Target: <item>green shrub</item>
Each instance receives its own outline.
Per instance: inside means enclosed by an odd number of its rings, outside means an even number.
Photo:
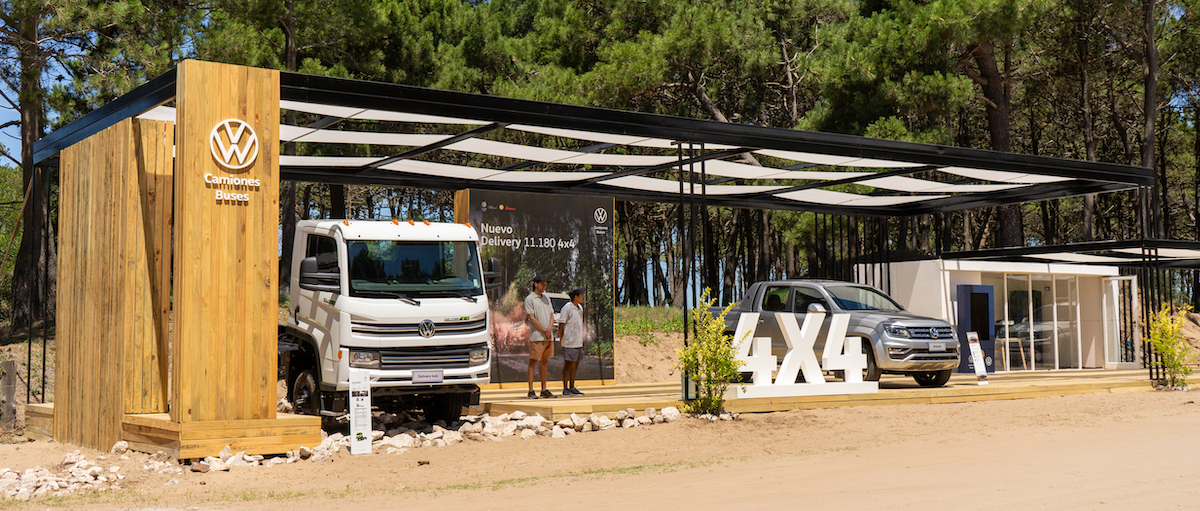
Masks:
[[[1164,375],[1166,385],[1172,387],[1188,387],[1187,377],[1192,373],[1192,368],[1188,365],[1193,359],[1192,348],[1182,333],[1182,328],[1186,317],[1187,307],[1173,314],[1169,305],[1164,304],[1161,310],[1153,314],[1150,324],[1150,341],[1154,351],[1161,356]]]
[[[709,309],[717,299],[709,298],[710,290],[706,288],[699,304],[691,310],[691,317],[695,324],[695,339],[688,345],[678,349],[678,367],[696,383],[698,398],[684,404],[685,411],[692,413],[717,413],[722,410],[725,392],[729,385],[739,380],[741,362],[737,360],[735,347],[731,337],[724,334],[725,329],[724,318],[733,305],[726,306],[719,316],[713,316]]]

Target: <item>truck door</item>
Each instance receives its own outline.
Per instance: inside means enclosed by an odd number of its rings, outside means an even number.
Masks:
[[[339,325],[339,313],[334,305],[340,293],[331,291],[331,287],[336,290],[340,284],[340,267],[337,241],[333,237],[309,233],[306,238],[305,257],[315,257],[318,265],[318,270],[323,276],[320,280],[300,283],[297,303],[292,306],[297,309],[297,322],[301,328],[309,333],[317,343],[318,357],[324,360],[320,363],[322,382],[337,382],[337,366],[336,349],[334,345],[335,330]]]
[[[760,314],[754,337],[770,337],[772,341],[772,352],[781,360],[787,349],[776,315],[781,314],[791,313],[789,297],[790,286],[768,286],[763,293],[759,306]]]
[[[798,285],[793,288],[792,300],[790,310],[794,311],[798,324],[803,326],[809,305],[814,304],[820,304],[827,312],[814,345],[814,350],[818,360],[821,360],[828,330],[831,322],[831,315],[833,311],[823,294],[816,288],[803,285]]]

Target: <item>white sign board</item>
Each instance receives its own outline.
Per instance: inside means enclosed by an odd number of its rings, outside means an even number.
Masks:
[[[987,369],[985,363],[984,356],[979,341],[979,337],[977,332],[966,332],[974,368],[979,385],[987,385]]]
[[[369,371],[351,368],[349,372],[350,443],[349,447],[351,455],[362,454],[370,454],[372,441],[371,430],[371,413],[370,380]]]
[[[772,372],[776,370],[776,356],[771,353],[771,338],[753,336],[759,317],[759,313],[745,313],[740,316],[734,339],[739,360],[743,363],[742,370],[752,372],[752,384],[734,386],[735,398],[749,398],[872,393],[878,393],[878,382],[862,381],[862,374],[867,362],[859,338],[846,336],[850,314],[836,314],[832,316],[820,363],[816,358],[814,346],[826,314],[822,312],[810,312],[805,315],[803,326],[799,325],[794,314],[776,314],[788,351],[779,365],[776,377],[772,380]],[[826,382],[823,371],[842,370],[845,376],[842,382]],[[801,372],[805,378],[805,383],[794,383]]]

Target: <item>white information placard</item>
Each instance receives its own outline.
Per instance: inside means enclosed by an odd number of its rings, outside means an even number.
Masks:
[[[349,372],[349,387],[350,441],[349,450],[352,455],[363,454],[370,454],[372,441],[371,432],[371,411],[370,380],[369,371],[351,368]]]
[[[987,369],[981,347],[979,341],[978,333],[973,331],[966,333],[974,368],[979,385],[988,385],[987,374]]]

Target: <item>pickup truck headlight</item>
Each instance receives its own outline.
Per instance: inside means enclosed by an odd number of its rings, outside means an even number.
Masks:
[[[891,337],[896,338],[911,338],[910,334],[906,327],[894,325],[883,328],[886,334]]]
[[[380,357],[379,352],[373,351],[350,351],[349,367],[380,370]]]
[[[470,351],[469,354],[470,365],[476,365],[481,364],[487,362],[489,354],[489,350],[485,348]]]

